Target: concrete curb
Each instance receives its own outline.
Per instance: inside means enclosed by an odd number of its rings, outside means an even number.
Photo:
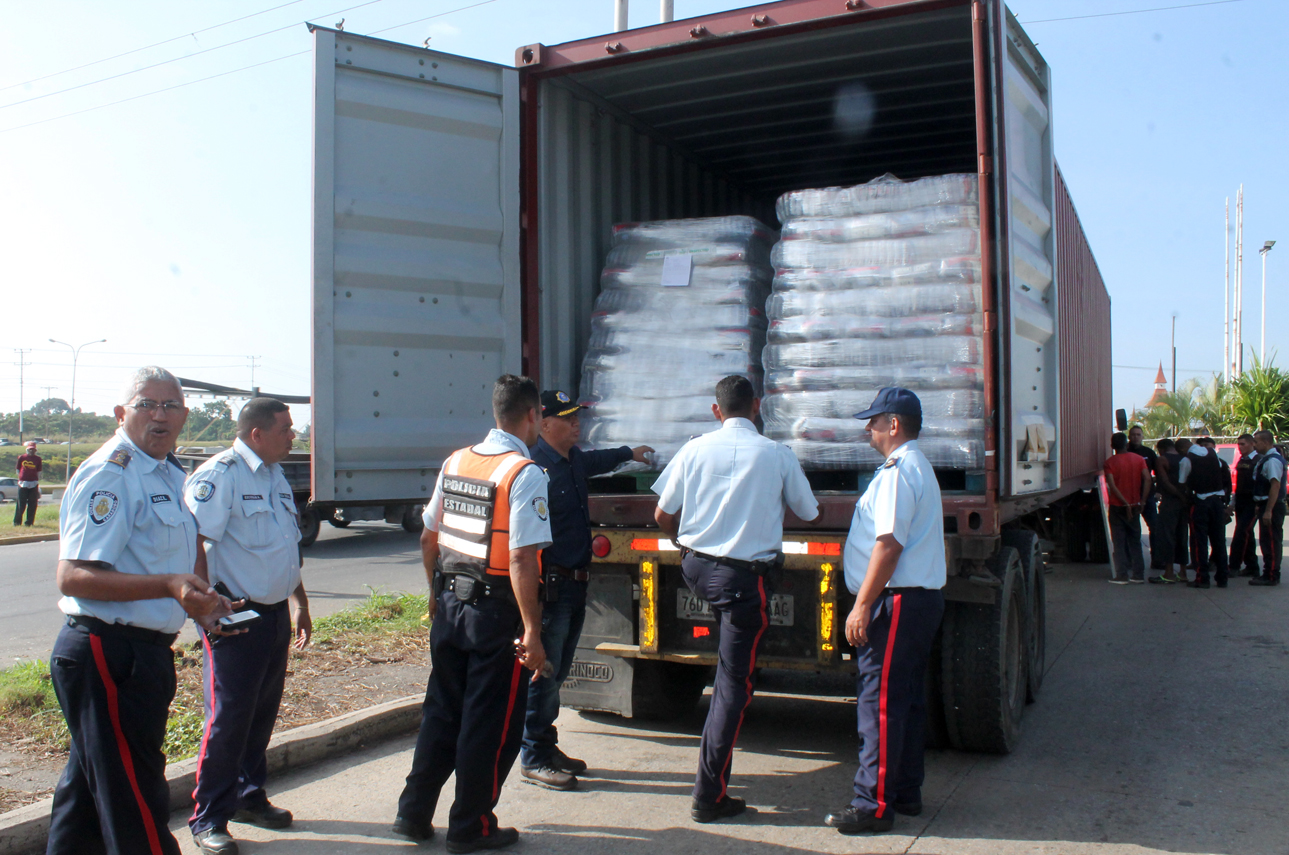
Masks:
[[[420,722],[423,696],[417,694],[313,724],[291,729],[274,735],[267,752],[267,764],[270,777],[347,753],[365,744],[415,732]],[[45,850],[52,806],[50,798],[0,815],[0,855],[28,855]],[[171,811],[190,808],[198,761],[194,758],[167,766],[166,773],[170,789]]]
[[[12,544],[34,543],[58,540],[60,536],[56,533],[31,535],[7,538],[0,538],[0,546]]]

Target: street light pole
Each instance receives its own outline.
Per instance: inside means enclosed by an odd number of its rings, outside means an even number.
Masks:
[[[89,345],[106,342],[106,338],[84,343],[78,346],[49,338],[50,343],[60,344],[69,347],[73,354],[73,369],[71,391],[71,400],[69,405],[68,443],[65,478],[65,484],[70,481],[70,465],[73,431],[74,404],[76,369],[77,361],[80,349]]]
[[[1174,311],[1172,315],[1172,342],[1171,346],[1172,360],[1172,393],[1176,394],[1176,357],[1175,332],[1177,315]]]
[[[1267,240],[1260,251],[1262,266],[1261,324],[1261,335],[1260,358],[1261,364],[1265,366],[1266,360],[1266,258],[1277,241]]]

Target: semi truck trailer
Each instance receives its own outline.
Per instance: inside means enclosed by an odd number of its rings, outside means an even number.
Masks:
[[[313,297],[313,502],[416,506],[429,500],[440,465],[454,449],[474,443],[491,427],[490,392],[495,377],[508,372],[532,375],[543,388],[577,389],[599,277],[616,222],[746,214],[773,224],[775,199],[788,190],[858,184],[888,172],[905,179],[953,172],[978,175],[986,436],[983,468],[941,471],[949,604],[927,678],[933,742],[969,750],[1007,752],[1017,743],[1024,706],[1040,693],[1045,657],[1045,552],[1084,552],[1088,494],[1107,455],[1111,407],[1110,301],[1055,156],[1051,71],[1014,17],[998,0],[785,0],[557,45],[519,47],[512,67],[314,26]],[[596,480],[590,504],[595,537],[586,629],[563,698],[565,705],[632,716],[674,716],[697,704],[717,655],[710,610],[683,585],[677,547],[654,527],[649,477],[619,476]],[[823,511],[819,522],[785,521],[785,573],[760,659],[762,667],[818,671],[855,670],[842,626],[854,598],[844,588],[841,561],[853,507],[872,473],[808,472]],[[838,126],[841,95],[860,111]]]

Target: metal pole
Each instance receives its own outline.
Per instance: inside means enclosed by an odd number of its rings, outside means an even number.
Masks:
[[[1236,353],[1235,358],[1235,373],[1237,377],[1242,375],[1243,371],[1243,245],[1243,187],[1241,183],[1237,197],[1236,256],[1235,262],[1236,320],[1237,336],[1235,340]]]
[[[19,419],[19,445],[21,446],[24,441],[24,379],[25,353],[32,351],[29,349],[14,349],[19,356],[19,362],[17,363],[20,369],[20,396]]]
[[[1230,340],[1231,327],[1230,304],[1230,236],[1229,197],[1227,197],[1225,207],[1224,246],[1225,252],[1224,289],[1224,366],[1223,373],[1224,381],[1229,382],[1231,377]]]
[[[1262,263],[1262,284],[1261,307],[1261,331],[1260,362],[1262,366],[1266,366],[1266,259],[1275,242],[1269,240],[1260,251]]]
[[[1172,344],[1171,348],[1172,354],[1172,393],[1176,394],[1176,355],[1175,336],[1176,320],[1177,316],[1175,312],[1172,316]]]
[[[71,392],[71,399],[69,406],[68,440],[65,477],[65,484],[70,481],[70,464],[73,435],[73,420],[75,411],[74,402],[76,372],[79,350],[86,346],[105,342],[106,339],[91,341],[75,347],[68,343],[49,338],[50,342],[67,346],[73,351],[73,368]]]
[[[660,0],[660,23],[667,23],[674,21],[674,0]]]
[[[628,0],[615,0],[614,23],[614,32],[620,32],[625,31],[628,27]]]

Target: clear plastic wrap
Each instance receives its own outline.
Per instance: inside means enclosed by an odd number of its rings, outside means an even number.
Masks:
[[[749,216],[621,224],[617,228],[601,279],[601,292],[594,307],[588,351],[584,359],[579,401],[589,407],[583,414],[582,442],[592,448],[648,444],[657,450],[651,465],[632,468],[662,468],[689,438],[719,427],[710,413],[717,381],[733,373],[749,377],[758,395],[763,391],[761,356],[768,324],[764,309],[774,274],[768,260],[775,232]],[[682,256],[681,279],[663,270]]]
[[[771,253],[776,272],[766,310],[769,325],[762,355],[766,394],[762,407],[766,435],[789,444],[807,469],[873,469],[882,459],[868,444],[864,423],[852,416],[867,408],[882,386],[903,386],[917,391],[924,407],[920,447],[936,468],[978,469],[984,466],[983,334],[976,176],[948,174],[904,183],[887,175],[861,187],[795,191],[780,198],[778,205],[784,236]]]
[[[792,191],[781,196],[776,203],[776,214],[781,223],[804,217],[843,217],[891,212],[931,206],[974,205],[978,201],[976,176],[971,174],[952,174],[926,177],[907,183],[887,174],[863,185]]]

